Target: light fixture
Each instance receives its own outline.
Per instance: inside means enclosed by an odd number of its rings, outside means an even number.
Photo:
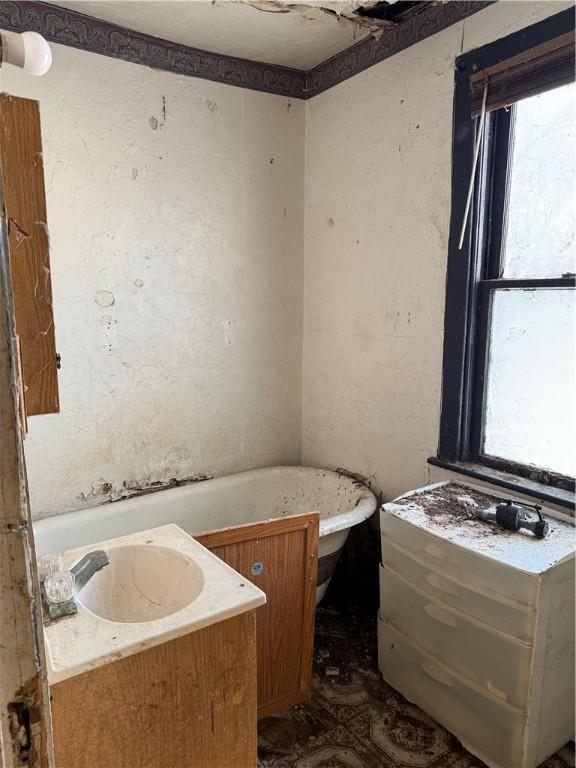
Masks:
[[[46,74],[52,65],[52,53],[48,42],[38,33],[31,31],[26,31],[21,34],[2,30],[0,34],[1,64],[11,64],[20,68],[30,75],[41,76]]]

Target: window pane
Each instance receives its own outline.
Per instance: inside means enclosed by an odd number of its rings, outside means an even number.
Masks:
[[[575,271],[576,221],[576,84],[570,84],[520,102],[516,106],[514,145],[511,167],[507,233],[504,245],[504,276],[512,278],[521,277],[556,277]]]
[[[528,291],[516,289],[496,291],[493,296],[487,384],[487,400],[483,450],[485,454],[535,466],[574,477],[576,466],[576,433],[574,421],[576,399],[575,348],[575,290],[565,289]]]

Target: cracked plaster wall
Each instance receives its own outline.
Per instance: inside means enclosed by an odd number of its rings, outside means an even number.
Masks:
[[[171,74],[53,44],[54,67],[46,77],[35,79],[10,68],[1,70],[2,88],[16,95],[39,99],[41,107],[57,348],[63,358],[60,374],[61,414],[31,417],[25,445],[33,511],[37,517],[98,503],[153,482],[231,472],[266,465],[300,461],[304,132],[304,103]]]
[[[370,477],[387,498],[449,475],[427,464],[427,458],[436,454],[439,430],[445,288],[451,197],[452,112],[455,57],[570,7],[569,3],[503,1],[419,43],[307,102],[304,316],[303,463],[321,466],[344,466]]]
[[[425,461],[436,450],[439,419],[445,275],[450,207],[450,175],[454,57],[566,8],[567,2],[504,2],[489,8],[304,103],[161,72],[55,45],[55,68],[40,81],[10,70],[0,72],[3,89],[41,101],[57,342],[64,363],[60,374],[61,414],[31,418],[26,448],[33,509],[37,516],[100,503],[156,481],[215,474],[280,463],[344,466],[371,477],[387,498],[440,476]]]

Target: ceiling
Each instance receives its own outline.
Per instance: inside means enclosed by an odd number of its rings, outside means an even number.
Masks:
[[[376,5],[376,0],[357,2],[350,0],[236,0],[70,0],[62,2],[55,0],[54,4],[144,33],[182,44],[218,53],[307,70],[354,44],[376,28],[382,29],[380,21],[355,15],[356,7]]]

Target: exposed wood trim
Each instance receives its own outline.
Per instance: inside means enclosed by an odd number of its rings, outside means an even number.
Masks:
[[[308,99],[328,89],[389,57],[493,4],[496,0],[464,0],[433,5],[385,30],[377,41],[373,36],[361,41],[308,71],[301,70],[218,54],[154,37],[54,5],[34,0],[2,0],[0,4],[0,27],[17,32],[32,30],[39,32],[52,42],[163,70],[231,85],[293,98]]]
[[[306,528],[306,549],[308,553],[305,577],[307,585],[304,606],[303,643],[302,655],[303,661],[300,680],[300,693],[305,701],[310,695],[312,682],[313,664],[313,653],[316,607],[316,595],[318,567],[319,532],[320,512],[313,512],[308,516],[308,522]]]

